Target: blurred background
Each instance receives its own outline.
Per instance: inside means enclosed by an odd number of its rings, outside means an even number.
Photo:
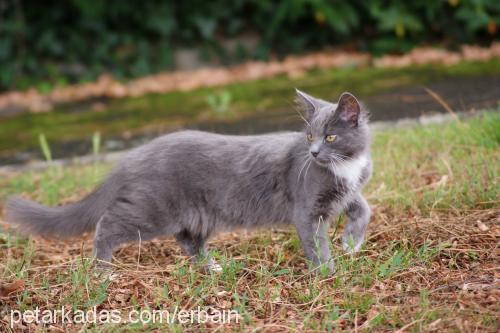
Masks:
[[[62,158],[127,149],[161,134],[181,128],[196,128],[227,133],[256,133],[300,128],[300,121],[293,109],[294,87],[326,99],[335,100],[341,92],[348,90],[364,100],[371,110],[373,121],[389,121],[443,112],[469,112],[498,108],[500,97],[500,47],[498,43],[500,16],[500,2],[496,0],[381,1],[303,0],[168,1],[152,0],[134,1],[74,0],[62,1],[0,0],[0,165],[20,164],[43,158],[41,146],[50,149],[52,158]]]

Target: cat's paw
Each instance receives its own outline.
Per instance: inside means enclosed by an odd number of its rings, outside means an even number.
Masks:
[[[219,274],[223,272],[222,266],[217,263],[210,264],[212,265],[207,266],[207,269],[211,272],[217,273]]]
[[[93,272],[94,278],[102,282],[107,281],[116,281],[120,276],[120,274],[119,274],[108,267],[104,268],[102,267],[95,267]]]
[[[214,259],[210,259],[207,264],[206,263],[203,267],[203,271],[206,273],[212,273],[221,274],[223,270],[222,266],[217,263]]]
[[[356,241],[351,237],[345,237],[343,240],[343,244],[342,244],[344,251],[348,253],[348,254],[352,254],[356,253],[360,251],[364,241],[362,238]]]

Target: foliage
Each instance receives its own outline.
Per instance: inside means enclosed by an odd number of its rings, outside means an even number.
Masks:
[[[218,95],[213,94],[209,94],[206,98],[207,103],[210,107],[213,110],[217,113],[225,113],[227,112],[231,102],[232,98],[232,96],[230,92],[226,90],[225,90]]]
[[[50,147],[44,134],[41,134],[40,133],[39,138],[40,147],[44,156],[46,161],[51,162],[52,160],[52,154],[50,148]]]
[[[235,0],[229,7],[225,1],[171,1],[147,0],[136,2],[98,0],[94,1],[79,0],[59,1],[9,0],[0,4],[0,89],[13,88],[25,88],[33,84],[33,79],[43,83],[38,85],[39,90],[50,89],[52,83],[62,85],[72,82],[92,79],[103,72],[109,72],[119,78],[140,76],[171,68],[175,65],[174,50],[181,48],[199,47],[201,57],[226,64],[248,58],[266,58],[271,54],[283,54],[339,44],[347,44],[377,53],[407,50],[417,43],[441,40],[453,43],[471,42],[479,39],[485,41],[495,38],[499,21],[500,3],[495,0],[402,1],[396,0],[351,1],[309,0]],[[257,36],[257,46],[245,45],[243,36]],[[228,46],[227,40],[238,40],[234,45]]]

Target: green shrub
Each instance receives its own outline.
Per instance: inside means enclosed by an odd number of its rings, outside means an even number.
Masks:
[[[0,3],[0,89],[25,88],[39,81],[38,88],[42,90],[50,89],[53,84],[63,85],[72,82],[93,79],[102,72],[109,72],[119,79],[149,74],[173,67],[173,51],[181,47],[198,47],[203,57],[227,64],[249,58],[265,59],[271,54],[283,55],[340,44],[352,45],[358,49],[378,54],[390,51],[406,51],[418,43],[444,40],[452,44],[476,41],[488,41],[495,38],[499,22],[500,2],[496,0],[450,0],[446,1],[352,0],[236,0],[228,2],[220,0],[206,1],[197,0],[177,1],[144,0],[140,1],[94,0],[41,1],[37,0],[8,0]],[[232,50],[222,47],[221,40],[238,37],[249,33],[258,36],[258,45],[250,50],[239,44]]]

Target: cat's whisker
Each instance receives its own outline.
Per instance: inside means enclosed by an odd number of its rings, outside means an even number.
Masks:
[[[347,156],[336,153],[332,153],[331,156],[332,156],[332,160],[336,160],[337,162],[337,160],[341,162],[347,162],[346,156],[347,158]]]
[[[337,175],[335,171],[335,170],[339,168],[338,161],[334,160],[336,159],[331,159],[330,161],[332,172],[335,178],[337,179]]]
[[[310,160],[309,156],[307,155],[305,159],[305,161],[298,174],[297,180],[298,184],[300,182],[300,178],[301,174],[304,169],[306,165]]]
[[[330,168],[329,168],[331,172],[332,170],[332,174],[336,174],[333,172],[335,168],[335,164],[334,164],[333,160],[330,160]]]
[[[343,158],[338,156],[333,156],[332,160],[343,162],[346,162],[346,159]]]
[[[310,162],[307,167],[304,175],[304,189],[306,192],[306,188],[305,185],[308,171],[312,163],[312,159],[309,159]]]
[[[332,153],[336,156],[341,157],[347,159],[352,158],[349,156],[337,153]]]
[[[333,158],[330,159],[331,164],[335,167],[337,167],[337,160]]]
[[[331,160],[330,163],[332,170],[336,168],[336,164],[335,164],[334,160]]]
[[[334,152],[334,154],[336,154],[340,156],[346,157],[350,157],[349,156],[341,154],[337,152]]]
[[[341,154],[337,152],[332,152],[332,155],[341,157],[345,158],[349,158],[349,156]]]
[[[311,127],[310,123],[306,120],[300,112],[300,110],[299,112],[296,108],[295,110],[301,119],[310,127]]]

